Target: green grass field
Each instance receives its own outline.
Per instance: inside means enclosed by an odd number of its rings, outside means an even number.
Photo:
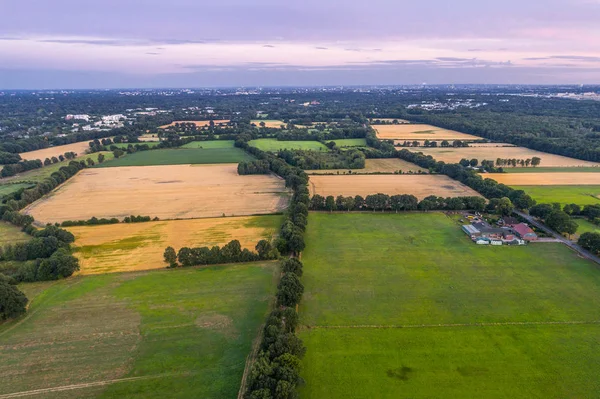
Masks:
[[[600,373],[600,348],[594,343],[600,329],[600,281],[600,272],[594,264],[579,258],[561,244],[533,244],[526,247],[483,247],[472,244],[454,221],[442,214],[338,214],[310,213],[306,238],[307,248],[303,255],[305,293],[300,308],[302,330],[300,334],[309,350],[303,364],[306,385],[301,391],[302,398],[375,397],[381,398],[562,397],[592,397],[600,388],[600,382],[590,376]],[[542,324],[548,322],[581,322],[590,324]],[[506,323],[476,327],[476,323]]]
[[[9,182],[28,182],[37,183],[42,181],[51,176],[51,174],[59,170],[63,166],[67,166],[71,161],[66,160],[52,165],[42,167],[42,168],[29,171],[20,174],[9,178],[0,179],[0,184],[6,181]],[[77,158],[78,161],[90,159],[97,163],[97,158],[100,153],[104,154],[105,158],[105,162],[112,160],[114,157],[112,152],[108,151],[104,151],[96,153],[83,155]]]
[[[504,172],[511,173],[568,173],[566,172],[579,173],[587,172],[594,173],[600,173],[600,167],[534,167],[523,167],[525,168],[518,167],[514,168],[508,167],[504,168]]]
[[[33,186],[31,184],[23,183],[16,183],[14,184],[8,184],[0,185],[0,199],[5,196],[13,193],[18,191],[23,188],[28,188]]]
[[[254,158],[239,148],[192,149],[177,149],[167,149],[144,151],[136,152],[97,166],[98,167],[146,166],[155,165],[199,164],[236,163],[243,161],[248,161]]]
[[[6,222],[0,221],[0,248],[6,245],[15,243],[20,242],[28,241],[31,237],[21,231],[21,229]]]
[[[172,270],[79,277],[55,282],[27,284],[21,287],[33,301],[26,317],[0,326],[0,373],[3,377],[0,395],[31,390],[107,381],[107,385],[86,387],[55,393],[43,393],[33,397],[57,398],[232,398],[237,395],[247,355],[268,309],[268,303],[275,290],[274,263]]]
[[[331,140],[336,143],[336,146],[341,147],[365,147],[367,146],[366,139],[340,139],[336,140]]]
[[[279,141],[276,139],[258,139],[249,141],[249,145],[256,147],[264,151],[269,151],[274,152],[285,149],[315,150],[316,151],[328,151],[328,148],[323,144],[319,142],[315,141]]]
[[[560,203],[561,205],[574,203],[580,205],[600,204],[600,186],[596,185],[555,185],[549,186],[546,185],[542,186],[510,186],[518,190],[523,190],[539,203]]]
[[[208,141],[196,141],[186,144],[180,148],[194,148],[213,149],[234,148],[234,140],[210,140]]]
[[[600,226],[598,226],[590,222],[586,219],[582,218],[575,218],[574,221],[578,224],[577,235],[581,235],[583,233],[587,232],[591,232],[600,233]]]

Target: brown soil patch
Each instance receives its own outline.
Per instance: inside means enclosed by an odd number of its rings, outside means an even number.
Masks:
[[[432,156],[438,161],[443,161],[449,163],[458,163],[462,158],[470,159],[474,158],[480,161],[484,160],[492,160],[495,162],[497,158],[516,159],[526,159],[536,157],[541,159],[540,167],[563,167],[586,166],[600,166],[600,164],[552,154],[537,151],[522,147],[486,147],[478,146],[476,147],[454,148],[419,148],[411,151],[420,152]]]
[[[426,170],[412,163],[396,158],[389,159],[367,159],[365,162],[365,169],[356,169],[352,170],[352,174],[384,173],[393,173],[399,171],[406,173],[411,171],[414,172],[427,172]],[[306,173],[315,175],[322,174],[348,174],[348,169],[337,169],[335,170],[307,170]]]
[[[177,123],[181,124],[182,123],[192,123],[196,125],[198,127],[205,127],[210,125],[210,120],[205,120],[201,121],[175,121],[169,124],[158,127],[161,128],[167,128],[173,126]],[[217,125],[221,125],[226,124],[230,122],[230,120],[213,120],[214,124]]]
[[[600,185],[600,173],[582,173],[572,172],[562,173],[559,172],[555,173],[512,173],[490,174],[481,175],[484,177],[488,177],[506,185],[524,186],[547,185]]]
[[[68,220],[86,220],[92,217],[117,218],[121,219],[129,215],[146,215],[163,219],[173,219],[262,214],[274,213],[285,209],[288,203],[288,196],[282,179],[272,175],[258,175],[240,176],[237,172],[237,164],[195,165],[144,166],[86,169],[47,196],[26,207],[23,212],[31,215],[38,221],[44,223],[53,223]]]
[[[59,146],[52,147],[18,154],[25,160],[33,160],[38,159],[43,161],[47,158],[51,158],[54,156],[58,158],[59,155],[63,155],[67,152],[74,152],[78,154],[78,156],[84,155],[86,151],[90,148],[88,143],[93,140],[87,140],[89,141],[80,142]]]
[[[381,139],[414,140],[480,140],[480,137],[441,128],[430,125],[422,124],[401,124],[397,125],[378,125],[373,128],[377,131],[377,137]]]
[[[311,195],[318,194],[325,196],[334,195],[352,196],[359,195],[364,196],[372,194],[381,193],[392,195],[401,194],[412,194],[420,200],[430,195],[445,197],[472,196],[479,196],[478,193],[463,184],[443,175],[348,175],[346,176],[311,176],[309,183]]]
[[[75,255],[80,260],[81,274],[92,274],[165,268],[163,257],[165,247],[171,246],[178,250],[183,246],[193,247],[223,245],[234,239],[239,240],[242,247],[254,250],[255,245],[262,239],[271,240],[276,236],[281,218],[277,216],[218,218],[149,222],[143,223],[94,226],[77,226],[68,228],[76,237],[75,244],[77,248]],[[273,222],[254,225],[254,222],[270,217]]]

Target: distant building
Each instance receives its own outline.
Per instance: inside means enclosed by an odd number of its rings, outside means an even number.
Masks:
[[[523,223],[518,223],[520,224],[513,225],[512,228],[517,234],[520,238],[526,241],[534,241],[538,239],[537,235],[535,233],[527,224]]]

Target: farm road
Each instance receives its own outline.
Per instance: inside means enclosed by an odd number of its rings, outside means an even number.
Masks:
[[[575,243],[571,241],[559,234],[550,229],[546,226],[529,215],[525,213],[516,210],[513,212],[525,219],[531,224],[536,227],[553,236],[557,240],[561,242],[580,254],[583,257],[593,261],[600,265],[600,257],[599,257],[584,249]]]

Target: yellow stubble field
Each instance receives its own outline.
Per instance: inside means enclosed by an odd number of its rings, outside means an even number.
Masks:
[[[289,200],[289,194],[282,179],[273,175],[256,175],[240,176],[237,172],[237,164],[221,164],[217,165],[177,165],[124,167],[88,169],[84,170],[47,196],[26,207],[23,212],[31,215],[40,223],[54,223],[69,220],[86,220],[92,217],[117,218],[121,219],[129,215],[141,215],[155,217],[162,219],[177,219],[264,214],[279,212],[287,207]]]
[[[80,274],[93,274],[143,270],[164,268],[163,254],[166,247],[172,246],[176,251],[185,246],[192,247],[223,245],[234,239],[239,240],[242,247],[254,251],[255,244],[262,239],[272,240],[276,236],[282,221],[282,215],[260,216],[179,220],[94,226],[79,226],[66,228],[75,235],[75,255],[80,261]]]
[[[558,172],[554,173],[504,173],[484,174],[482,177],[490,178],[506,185],[511,186],[522,186],[571,185],[600,185],[600,173],[572,172],[562,173]]]
[[[422,124],[400,124],[398,125],[376,125],[372,127],[377,131],[377,137],[381,139],[408,140],[467,140],[481,140],[480,137],[441,128],[430,125]]]
[[[491,160],[495,162],[497,158],[510,159],[530,159],[538,156],[541,160],[540,167],[553,167],[600,166],[600,164],[552,154],[537,151],[522,147],[500,146],[502,147],[480,146],[473,147],[451,148],[421,148],[410,150],[414,152],[421,152],[426,155],[430,155],[437,161],[443,161],[447,163],[457,163],[464,158],[468,159]]]
[[[461,183],[443,175],[335,175],[331,176],[319,175],[312,175],[309,181],[309,188],[311,195],[318,194],[324,196],[334,195],[353,196],[359,195],[363,196],[380,193],[391,195],[404,194],[411,194],[421,200],[428,196],[433,195],[444,197],[475,196],[480,196],[478,193]]]
[[[78,142],[70,144],[59,146],[51,147],[43,149],[21,153],[19,154],[23,160],[33,160],[38,159],[43,161],[47,158],[57,157],[67,152],[74,152],[80,156],[85,154],[85,151],[89,149],[89,142],[93,140],[87,140],[89,141]]]

